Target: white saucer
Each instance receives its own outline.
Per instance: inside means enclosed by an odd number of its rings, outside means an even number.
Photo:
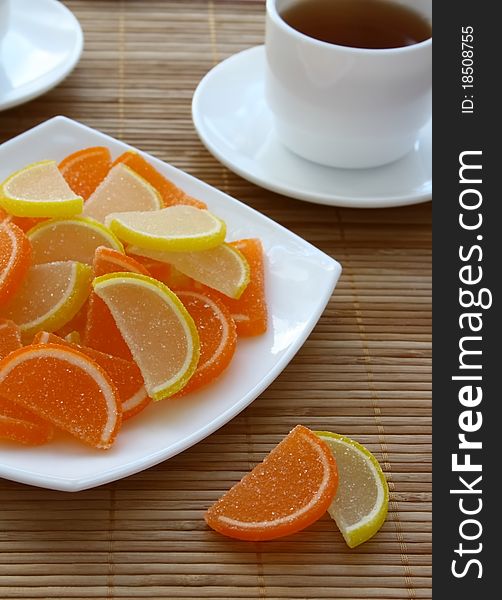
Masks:
[[[431,165],[432,145],[432,122],[424,128],[413,150],[403,159],[383,167],[353,170],[324,167],[300,158],[282,146],[275,135],[272,116],[265,102],[263,76],[265,64],[265,53],[263,45],[236,54],[214,67],[200,82],[193,97],[192,116],[198,135],[209,151],[231,170],[255,184],[293,198],[327,205],[366,208],[392,207],[430,201],[432,193],[432,169]]]
[[[4,110],[28,101],[46,92],[57,85],[72,71],[79,59],[83,48],[83,34],[79,23],[72,13],[58,0],[16,0],[11,2],[11,14],[9,28],[0,47],[0,110]]]

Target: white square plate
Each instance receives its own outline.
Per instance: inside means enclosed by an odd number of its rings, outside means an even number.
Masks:
[[[216,382],[177,401],[161,401],[150,406],[138,416],[125,423],[113,447],[106,451],[95,450],[63,436],[44,446],[33,449],[0,442],[0,476],[16,481],[57,490],[76,491],[93,487],[134,474],[169,458],[198,442],[222,426],[246,407],[278,376],[303,344],[320,317],[333,291],[341,271],[340,264],[302,239],[253,209],[195,178],[153,157],[146,155],[155,167],[188,193],[205,201],[211,211],[226,221],[229,240],[255,236],[261,239],[265,251],[266,291],[269,314],[269,328],[266,334],[255,338],[239,339],[236,354],[229,368]],[[102,145],[109,147],[114,158],[131,147],[97,131],[64,117],[55,117],[0,146],[0,181],[12,172],[33,162],[45,159],[60,160],[70,153],[84,147]]]

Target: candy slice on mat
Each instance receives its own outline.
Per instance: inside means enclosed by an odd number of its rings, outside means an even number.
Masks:
[[[200,356],[196,371],[181,391],[183,395],[196,389],[212,381],[223,372],[230,363],[235,352],[237,335],[234,322],[228,310],[222,301],[209,292],[202,293],[191,291],[177,291],[176,294],[194,320],[199,335],[200,345]]]
[[[388,511],[389,494],[387,481],[377,460],[370,451],[357,442],[339,434],[321,431],[316,433],[329,447],[337,462],[339,471],[340,483],[337,495],[329,507],[328,512],[335,521],[349,547],[354,548],[374,536],[384,522]]]
[[[248,264],[241,252],[228,244],[224,243],[213,249],[197,252],[165,252],[142,248],[136,245],[127,247],[128,254],[142,256],[168,263],[187,276],[232,298],[239,298],[242,294],[249,282],[250,273]]]
[[[111,167],[111,155],[107,147],[98,147],[85,148],[72,153],[60,162],[58,167],[61,173],[73,191],[84,199],[87,199],[91,195],[108,173]]]
[[[206,513],[205,518],[209,526],[222,534],[242,540],[268,540],[291,534],[303,529],[317,520],[323,515],[334,498],[338,483],[336,463],[328,446],[310,430],[298,424],[271,452],[265,459],[221,497]]]
[[[55,161],[47,160],[32,164],[10,175],[3,183],[0,188],[0,204],[5,210],[13,215],[29,217],[66,217],[78,214],[82,211],[83,199],[72,191],[58,169]]]
[[[69,347],[81,352],[93,360],[104,369],[116,387],[121,401],[122,415],[123,421],[142,411],[151,401],[146,392],[140,370],[134,362],[121,359],[69,341],[47,332],[40,332],[34,337],[33,344],[41,344],[54,343]]]
[[[96,278],[93,283],[95,293],[106,303],[116,322],[117,326],[128,345],[135,361],[141,370],[149,396],[155,400],[159,400],[175,393],[180,390],[194,373],[199,357],[199,337],[193,320],[176,295],[166,286],[153,278],[131,273],[113,273]]]
[[[148,162],[138,153],[134,151],[126,151],[115,160],[114,164],[122,163],[128,166],[150,183],[160,194],[165,206],[180,204],[191,205],[200,208],[207,208],[206,204],[190,196],[161,174]]]
[[[107,274],[113,272],[130,272],[137,273],[149,276],[150,274],[146,267],[132,257],[113,249],[102,246],[96,249],[93,264],[94,273],[95,277]]]
[[[156,250],[181,252],[188,251],[198,251],[216,247],[223,242],[227,228],[223,221],[206,210],[184,205],[176,205],[157,211],[111,213],[105,220],[106,225],[123,241],[144,248],[148,248]]]
[[[15,225],[7,220],[0,223],[0,306],[8,301],[20,287],[31,263],[31,246],[25,234]]]
[[[40,330],[54,331],[60,328],[73,318],[85,301],[89,293],[89,288],[92,277],[92,270],[89,266],[73,261],[65,261],[32,266],[28,271],[19,290],[9,303],[0,309],[0,317],[13,320],[20,328],[23,338],[28,339]]]
[[[12,353],[0,362],[0,395],[32,411],[91,446],[105,449],[111,446],[121,425],[121,408],[117,390],[104,370],[84,354],[71,348],[55,344],[39,344],[24,347]]]
[[[11,320],[0,318],[0,360],[6,356],[11,352],[21,347],[22,346],[21,337],[21,332],[18,326]]]
[[[57,219],[45,221],[28,231],[27,236],[32,246],[32,258],[33,264],[40,264],[50,262],[66,260],[73,260],[91,265],[94,259],[95,250],[100,246],[106,246],[123,253],[122,244],[111,231],[100,223],[92,219],[81,217],[76,217],[69,219]]]
[[[139,211],[151,211],[161,209],[163,205],[161,197],[155,188],[130,168],[123,164],[117,164],[110,171],[106,177],[86,202],[83,209],[83,215],[97,220],[104,223],[106,215],[114,212]]]
[[[261,242],[257,239],[243,239],[230,243],[231,246],[242,253],[248,263],[250,271],[250,278],[249,283],[238,300],[223,296],[222,299],[229,309],[236,324],[238,336],[254,336],[262,334],[267,330],[267,308],[265,294],[264,257]]]

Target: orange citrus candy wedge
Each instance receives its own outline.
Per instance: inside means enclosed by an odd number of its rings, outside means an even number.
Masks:
[[[160,194],[166,207],[177,204],[185,204],[194,206],[198,208],[208,208],[205,203],[190,196],[161,174],[147,161],[138,153],[134,151],[126,151],[115,160],[114,165],[122,163],[128,166],[150,183]]]
[[[62,346],[58,344],[39,344],[27,346],[13,352],[0,362],[0,395],[29,409],[59,428],[68,432],[83,442],[96,448],[107,449],[113,443],[121,424],[121,406],[117,390],[106,372],[86,355],[69,347]]]
[[[21,337],[21,332],[17,324],[10,320],[0,318],[0,360],[6,356],[11,352],[21,347],[22,346]]]
[[[121,401],[122,413],[123,421],[138,413],[146,407],[150,402],[149,398],[144,387],[144,382],[138,367],[134,362],[121,359],[69,341],[47,332],[40,332],[34,337],[33,344],[41,344],[54,343],[69,347],[81,352],[93,360],[105,370],[116,387]]]
[[[23,217],[66,217],[78,214],[82,211],[83,199],[72,191],[58,169],[55,161],[47,160],[31,164],[11,175],[0,185],[0,205],[8,212],[13,215]]]
[[[111,156],[108,148],[98,146],[81,149],[67,156],[59,163],[58,168],[70,187],[74,192],[85,200],[91,195],[108,173],[111,167]]]
[[[44,221],[48,219],[44,218],[28,217],[21,217],[11,216],[10,220],[21,229],[26,233],[35,226]]]
[[[26,420],[5,416],[0,411],[0,440],[4,439],[27,445],[34,446],[44,444],[52,439],[54,430],[51,424],[41,424]]]
[[[151,274],[146,267],[133,258],[115,250],[107,247],[101,246],[96,249],[93,262],[94,276],[96,277],[114,272],[131,272],[149,276]]]
[[[108,354],[122,358],[129,361],[133,360],[131,352],[121,333],[117,327],[115,320],[106,304],[92,291],[89,297],[88,307],[86,319],[86,323],[82,338],[84,345]]]
[[[238,336],[254,336],[263,334],[267,329],[267,309],[265,291],[264,259],[262,245],[259,239],[252,238],[231,242],[230,246],[241,252],[247,261],[250,271],[249,283],[239,299],[233,299],[226,296],[220,296],[229,309],[236,324]]]
[[[176,294],[194,320],[200,338],[200,356],[196,371],[179,393],[183,395],[192,391],[210,382],[220,375],[230,363],[235,352],[237,338],[235,324],[227,308],[215,295],[208,292],[203,293],[192,291],[177,291]]]
[[[31,411],[18,404],[15,403],[0,395],[0,439],[5,439],[27,445],[40,445],[51,440],[54,434],[54,426],[46,420],[41,418]]]
[[[244,540],[269,540],[298,532],[318,520],[325,512],[335,496],[338,484],[338,476],[336,462],[329,447],[308,428],[298,425],[274,448],[266,458],[207,510],[205,520],[210,527],[227,536]]]
[[[4,210],[0,206],[0,223],[6,221],[10,221],[16,225],[25,232],[26,232],[44,219],[42,218],[22,217],[18,217],[11,215]]]
[[[144,267],[152,277],[164,283],[172,289],[174,289],[171,283],[172,268],[169,264],[142,256],[137,255],[133,258]],[[187,280],[186,285],[180,286],[189,289],[191,280]]]
[[[162,198],[155,188],[133,170],[124,164],[118,164],[111,169],[106,177],[86,202],[83,209],[83,215],[104,223],[106,217],[109,213],[131,211],[149,211],[158,210],[163,207]]]
[[[86,327],[88,308],[90,297],[89,295],[80,308],[72,318],[61,327],[55,330],[54,333],[60,337],[64,338],[70,334],[78,336],[81,338]],[[92,294],[91,290],[90,294]]]
[[[131,361],[132,357],[130,350],[117,327],[114,319],[105,303],[92,291],[90,296],[87,310],[86,323],[82,338],[85,345],[105,353]],[[101,247],[96,249],[93,265],[95,277],[118,271],[137,273],[145,275],[150,275],[146,268],[133,258],[109,248]]]
[[[122,244],[112,232],[100,223],[90,218],[75,217],[66,219],[53,219],[42,222],[27,232],[27,236],[32,246],[32,258],[33,264],[39,264],[57,261],[72,260],[91,265],[93,261],[96,248],[100,246],[106,246],[123,253]]]
[[[89,293],[92,270],[89,266],[73,261],[64,261],[31,266],[23,281],[21,287],[9,303],[0,309],[0,316],[14,321],[19,327],[24,339],[28,339],[40,330],[57,331],[74,317],[84,303]]]
[[[200,352],[199,338],[196,327],[192,318],[175,294],[166,286],[153,278],[142,275],[122,272],[109,274],[96,278],[93,283],[94,291],[107,305],[143,376],[148,395],[155,400],[160,400],[174,394],[184,386],[195,371]]]
[[[20,287],[31,263],[31,246],[25,234],[15,225],[7,220],[0,223],[0,306],[11,298]]]

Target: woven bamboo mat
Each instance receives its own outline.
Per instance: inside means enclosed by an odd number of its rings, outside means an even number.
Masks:
[[[248,203],[338,259],[344,266],[343,276],[320,322],[291,364],[251,406],[222,429],[183,454],[135,476],[96,489],[72,494],[44,490],[0,480],[0,599],[9,598],[152,598],[261,598],[406,599],[431,598],[431,405],[430,401],[431,327],[431,205],[370,211],[331,208],[294,201],[253,186],[221,166],[202,148],[190,119],[190,99],[199,79],[217,62],[239,50],[263,42],[263,2],[67,0],[85,30],[85,54],[75,71],[62,85],[33,102],[0,114],[0,136],[2,141],[54,115],[65,114],[148,151]],[[382,462],[391,486],[391,513],[378,536],[354,551],[348,549],[328,516],[298,535],[268,543],[235,542],[206,529],[202,511],[298,423],[344,433],[366,444]]]

